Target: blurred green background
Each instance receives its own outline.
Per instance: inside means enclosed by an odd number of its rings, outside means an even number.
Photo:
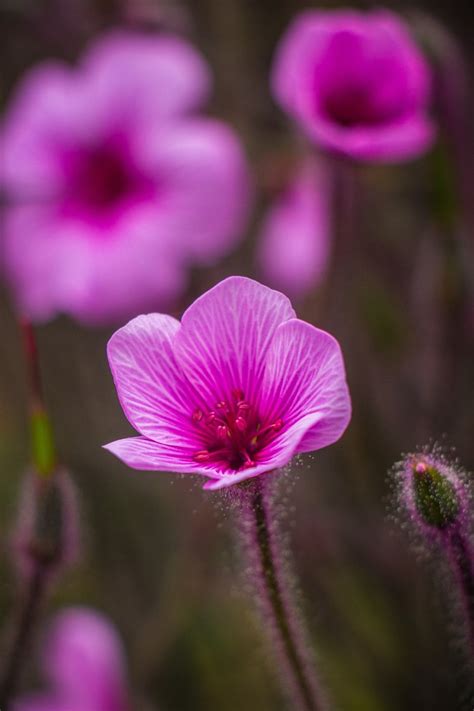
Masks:
[[[392,518],[397,506],[390,499],[389,467],[405,452],[445,435],[466,467],[474,469],[474,316],[468,290],[474,274],[465,244],[474,240],[456,185],[448,135],[442,133],[436,150],[418,162],[402,166],[358,169],[357,224],[352,245],[337,257],[332,282],[296,306],[300,316],[332,331],[342,343],[354,404],[353,422],[340,444],[296,464],[289,498],[293,564],[300,578],[304,608],[321,669],[337,711],[443,711],[473,708],[468,696],[469,678],[442,563],[424,560]],[[81,603],[98,607],[114,619],[126,643],[137,708],[176,711],[277,711],[284,708],[272,664],[243,588],[232,542],[232,519],[224,514],[218,495],[200,492],[200,483],[181,477],[131,471],[100,448],[102,444],[131,433],[118,404],[105,357],[105,344],[113,330],[88,330],[63,317],[38,329],[44,386],[61,457],[72,473],[80,493],[84,551],[79,565],[64,576],[45,609],[42,622],[59,606]],[[210,60],[216,79],[212,112],[228,120],[241,132],[255,173],[257,201],[254,217],[240,249],[216,268],[194,272],[186,301],[176,307],[176,315],[196,296],[228,273],[255,275],[254,254],[261,212],[271,196],[275,177],[296,149],[297,140],[268,93],[268,74],[273,49],[291,17],[308,3],[286,0],[100,1],[62,0],[1,1],[2,91],[5,99],[23,71],[35,61],[51,55],[74,59],[93,34],[118,23],[172,29],[189,36]],[[6,624],[18,595],[6,552],[21,480],[28,463],[28,434],[24,363],[16,325],[7,293],[0,300],[0,618]],[[473,3],[471,2],[384,3],[397,11],[428,11],[459,39],[472,70]],[[23,681],[26,690],[39,678],[34,656]],[[465,154],[474,155],[472,139]]]

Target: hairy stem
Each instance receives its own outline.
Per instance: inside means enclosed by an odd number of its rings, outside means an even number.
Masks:
[[[288,691],[294,698],[292,708],[297,708],[307,711],[321,711],[324,707],[312,665],[312,656],[305,642],[305,636],[297,613],[293,608],[288,584],[282,562],[275,519],[271,510],[272,494],[267,483],[256,479],[247,489],[247,506],[246,511],[248,518],[246,523],[247,545],[251,558],[251,565],[256,575],[256,587],[259,594],[263,614],[279,651],[279,660],[283,668],[282,680],[287,680]]]
[[[451,550],[451,557],[457,579],[461,590],[465,616],[466,626],[466,635],[469,641],[473,662],[474,664],[474,556],[469,543],[462,531],[456,530],[450,537],[449,541]]]

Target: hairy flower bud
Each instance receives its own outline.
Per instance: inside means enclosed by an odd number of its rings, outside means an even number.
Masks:
[[[48,574],[56,573],[61,568],[70,564],[77,556],[78,549],[79,531],[77,500],[75,488],[67,472],[60,469],[50,478],[37,477],[36,473],[28,474],[23,485],[20,501],[18,519],[12,542],[13,559],[20,577],[29,578],[39,566]]]
[[[425,542],[436,558],[447,562],[451,571],[450,588],[456,591],[463,622],[463,635],[470,650],[474,665],[474,550],[473,545],[471,504],[469,488],[463,473],[456,464],[450,462],[437,447],[430,449],[426,448],[416,453],[407,455],[395,468],[399,490],[399,500],[403,509],[407,511]]]
[[[467,493],[461,477],[454,466],[450,465],[438,451],[423,450],[416,453],[407,455],[400,465],[399,469],[401,476],[401,502],[408,510],[415,522],[424,528],[441,534],[459,526],[465,518],[467,507],[466,503]]]
[[[427,462],[421,460],[413,465],[413,483],[416,509],[426,524],[441,529],[455,523],[462,507],[454,485],[439,469]]]

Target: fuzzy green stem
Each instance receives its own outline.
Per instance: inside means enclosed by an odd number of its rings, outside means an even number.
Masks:
[[[310,654],[303,648],[303,635],[296,628],[297,616],[290,606],[288,591],[276,549],[275,532],[269,509],[268,493],[265,485],[257,481],[253,484],[251,498],[250,515],[252,516],[253,536],[256,543],[258,573],[265,597],[266,608],[279,640],[287,669],[292,677],[292,687],[298,690],[299,704],[306,711],[321,711],[323,707],[309,663]]]

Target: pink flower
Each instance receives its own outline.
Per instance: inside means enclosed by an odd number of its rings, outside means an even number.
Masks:
[[[42,664],[51,689],[43,693],[22,698],[14,704],[13,711],[128,711],[129,705],[126,678],[126,668],[123,648],[115,630],[107,619],[93,611],[83,608],[72,608],[58,614],[46,639],[42,656]]]
[[[34,320],[44,320],[64,311],[86,322],[103,322],[136,314],[144,309],[171,304],[185,289],[187,268],[193,264],[211,264],[232,247],[244,223],[248,199],[247,169],[240,145],[230,128],[222,123],[192,115],[210,94],[210,76],[204,61],[185,41],[169,36],[131,35],[115,32],[98,39],[74,70],[59,62],[49,62],[32,69],[15,92],[3,121],[1,179],[10,206],[5,215],[5,268],[21,310]]]
[[[301,297],[318,285],[328,264],[331,232],[330,217],[330,206],[331,194],[329,176],[321,164],[307,159],[299,168],[291,183],[270,208],[265,218],[261,234],[258,257],[262,274],[271,285],[281,289],[295,297]]]
[[[433,140],[434,128],[427,114],[430,97],[430,70],[423,56],[410,36],[409,30],[400,18],[388,11],[375,11],[367,14],[343,10],[339,11],[307,11],[298,16],[288,30],[277,51],[272,76],[272,84],[274,95],[283,108],[298,121],[308,136],[325,149],[342,153],[353,158],[368,161],[396,161],[411,158],[425,151]]]
[[[170,316],[155,314],[137,317],[114,334],[108,344],[108,356],[119,398],[127,418],[142,435],[110,443],[105,447],[133,468],[144,470],[165,470],[207,476],[206,489],[219,489],[284,466],[298,453],[316,450],[335,442],[343,433],[350,419],[350,401],[340,347],[332,336],[298,319],[289,301],[284,295],[247,278],[231,276],[204,294],[184,313],[181,323]]]

